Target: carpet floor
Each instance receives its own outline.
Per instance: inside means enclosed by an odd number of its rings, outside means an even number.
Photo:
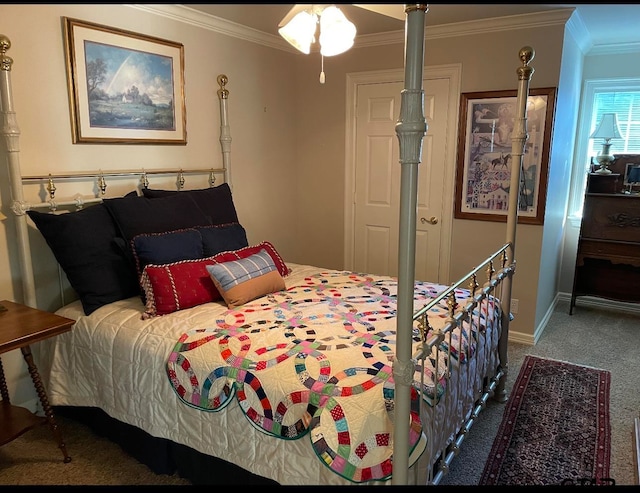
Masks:
[[[527,355],[515,382],[481,479],[480,485],[546,485],[609,484],[610,438],[609,405],[610,372],[560,361]]]

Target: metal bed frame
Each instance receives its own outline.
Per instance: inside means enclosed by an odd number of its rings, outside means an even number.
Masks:
[[[393,484],[406,484],[409,480],[409,437],[410,394],[414,381],[415,367],[435,352],[436,360],[442,340],[450,342],[453,330],[472,318],[475,310],[492,297],[499,298],[503,307],[510,307],[512,277],[515,272],[515,254],[518,194],[510,194],[505,244],[437,298],[415,313],[413,307],[413,289],[415,282],[415,266],[417,178],[422,151],[422,143],[427,127],[423,111],[423,81],[425,16],[428,10],[427,4],[405,5],[406,20],[405,39],[405,83],[401,101],[400,118],[396,127],[400,148],[401,186],[398,293],[397,300],[397,343],[393,371],[395,383],[394,464]],[[106,178],[138,176],[142,187],[148,186],[148,175],[175,175],[178,190],[184,185],[184,175],[192,173],[209,174],[209,182],[212,187],[217,175],[224,175],[225,181],[230,184],[230,151],[231,139],[228,116],[228,78],[222,74],[218,77],[221,122],[220,137],[224,167],[216,169],[157,169],[60,173],[37,176],[22,176],[20,168],[18,139],[20,134],[12,99],[11,80],[12,59],[6,54],[12,45],[6,36],[0,35],[0,77],[1,113],[3,120],[2,134],[5,140],[12,198],[11,208],[14,213],[19,246],[19,261],[25,305],[36,307],[36,297],[26,211],[35,208],[43,208],[55,211],[61,208],[80,208],[87,204],[99,202],[106,191]],[[474,422],[490,397],[502,402],[506,401],[505,380],[508,369],[507,348],[510,315],[508,309],[502,311],[498,372],[486,381],[474,402],[469,403],[466,421],[461,424],[454,440],[443,450],[438,451],[438,467],[428,473],[428,484],[439,484]],[[517,113],[512,140],[513,171],[511,175],[511,190],[518,190],[525,144],[527,139],[525,110],[530,80],[534,70],[528,65],[534,56],[534,49],[526,46],[519,50]],[[55,200],[56,182],[93,179],[99,193],[88,198],[77,196],[69,200]],[[427,321],[427,311],[445,300],[449,309],[446,326],[440,331],[432,330]],[[23,186],[35,183],[46,189],[47,198],[40,203],[29,203],[24,200]],[[472,298],[464,307],[460,307],[454,291],[462,286],[472,291]],[[412,329],[416,325],[420,328],[422,340],[421,350],[412,355]],[[487,275],[480,281],[482,271]]]

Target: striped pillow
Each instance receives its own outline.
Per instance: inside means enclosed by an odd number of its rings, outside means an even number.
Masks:
[[[271,293],[286,289],[284,280],[277,268],[271,255],[264,249],[243,259],[207,265],[206,268],[214,284],[230,308],[238,307],[248,302]]]

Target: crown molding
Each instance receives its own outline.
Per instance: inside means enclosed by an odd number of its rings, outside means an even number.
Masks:
[[[280,37],[262,32],[179,4],[128,4],[127,6],[166,17],[199,27],[247,41],[293,53],[301,54]],[[557,9],[542,12],[476,20],[432,26],[427,26],[425,33],[425,39],[432,39],[480,34],[493,32],[550,26],[565,24],[575,9]],[[404,43],[405,31],[403,30],[375,34],[356,36],[354,48],[367,47],[400,43]]]
[[[578,10],[571,17],[567,25],[568,30],[575,38],[583,54],[588,56],[597,55],[632,54],[640,53],[640,42],[609,43],[605,44],[594,45],[586,27]]]
[[[589,52],[593,47],[593,43],[590,35],[578,11],[576,11],[569,19],[567,23],[567,32],[572,35],[583,55]]]
[[[432,26],[428,26],[428,16],[425,32],[425,40],[471,35],[484,34],[494,32],[560,25],[564,25],[571,16],[573,9],[557,9],[557,10],[476,20]],[[367,47],[398,43],[404,43],[404,31],[394,31],[383,33],[357,36],[353,47]]]
[[[243,40],[293,53],[300,53],[280,37],[265,33],[261,31],[224,19],[178,4],[128,4],[126,6],[176,20],[184,23]]]
[[[632,43],[617,43],[598,45],[593,47],[589,50],[587,54],[588,56],[599,55],[632,54],[636,54],[640,52],[640,43],[636,42]]]
[[[495,32],[552,26],[559,25],[564,25],[571,16],[573,9],[558,9],[554,10],[518,15],[513,15],[469,21],[433,26],[429,27],[427,18],[428,31],[425,34],[425,39],[434,39],[447,37],[485,34],[489,32]]]

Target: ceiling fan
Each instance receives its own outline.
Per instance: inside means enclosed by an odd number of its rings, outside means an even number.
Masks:
[[[368,10],[400,20],[405,20],[405,13],[404,4],[352,4],[356,7],[362,8]]]
[[[316,32],[319,26],[318,40],[322,57],[322,69],[320,75],[320,83],[325,83],[324,64],[324,57],[337,55],[345,52],[353,46],[357,30],[356,26],[346,17],[339,7],[333,4],[295,4],[278,24],[278,33],[295,48],[305,54],[310,54],[311,46],[316,40]],[[354,6],[399,19],[404,19],[404,5],[400,4],[389,5],[379,4],[354,4]]]

